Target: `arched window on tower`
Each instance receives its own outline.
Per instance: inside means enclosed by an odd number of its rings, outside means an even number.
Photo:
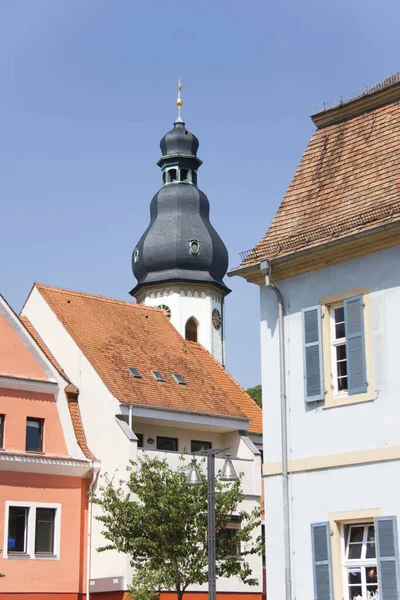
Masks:
[[[167,182],[169,183],[178,181],[177,169],[169,169],[167,173]]]
[[[186,323],[185,330],[185,339],[189,341],[197,342],[198,340],[198,322],[193,318],[195,317],[190,317]]]
[[[191,183],[191,172],[187,169],[181,169],[181,181],[187,183]]]

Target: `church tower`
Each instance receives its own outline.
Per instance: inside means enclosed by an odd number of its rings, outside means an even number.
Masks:
[[[202,162],[197,156],[199,140],[187,130],[180,114],[182,103],[180,95],[181,85],[179,81],[178,88],[178,117],[172,130],[161,139],[160,146],[162,155],[157,164],[162,170],[162,187],[152,199],[150,209],[151,222],[133,250],[132,269],[138,283],[130,293],[139,303],[164,309],[172,323],[185,339],[201,343],[224,366],[224,298],[230,291],[223,282],[228,266],[228,255],[226,247],[209,221],[209,199],[197,186],[197,172]]]

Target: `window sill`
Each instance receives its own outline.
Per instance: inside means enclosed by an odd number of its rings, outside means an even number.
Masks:
[[[333,408],[366,402],[370,402],[375,400],[376,396],[374,391],[364,393],[352,395],[353,396],[331,396],[326,398],[323,407],[324,410]]]
[[[24,553],[13,552],[9,552],[2,558],[14,560],[20,559],[25,560],[51,560],[49,561],[59,560],[59,556],[52,554],[44,555],[46,554],[38,554],[32,555]]]
[[[25,451],[27,454],[44,455],[46,453],[41,450],[30,450],[26,449]]]

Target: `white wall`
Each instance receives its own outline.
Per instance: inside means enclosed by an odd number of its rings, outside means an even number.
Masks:
[[[279,282],[285,305],[285,345],[287,364],[287,394],[289,414],[289,436],[290,458],[298,458],[389,446],[400,443],[400,417],[398,392],[400,385],[400,370],[398,364],[400,349],[400,280],[399,275],[400,247],[374,253],[361,258],[308,273]],[[307,405],[304,401],[304,378],[301,309],[317,305],[322,297],[368,285],[370,292],[370,322],[364,324],[371,329],[373,358],[373,378],[376,401],[340,407],[327,410],[316,404]],[[272,289],[261,287],[262,379],[263,389],[264,447],[265,461],[274,462],[280,460],[280,427],[275,425],[280,422],[279,385],[279,353],[276,298]]]
[[[285,305],[285,340],[288,416],[288,438],[289,460],[400,445],[400,411],[399,406],[400,370],[399,366],[400,346],[400,246],[326,268],[307,273],[279,282]],[[319,304],[322,297],[369,286],[370,319],[364,323],[371,335],[373,373],[366,374],[373,377],[375,399],[369,402],[324,409],[321,403],[305,404],[304,399],[304,374],[301,309]],[[399,462],[382,463],[298,473],[291,476],[290,493],[290,516],[292,531],[293,588],[295,600],[309,600],[314,597],[311,552],[310,524],[328,520],[328,513],[335,512],[379,508],[381,515],[397,515],[400,490]],[[279,339],[276,296],[272,290],[262,287],[260,291],[263,405],[264,463],[276,463],[281,458],[279,366]],[[282,499],[282,477],[274,476],[265,478],[267,558],[267,590],[269,598],[284,598],[284,567]]]
[[[328,521],[330,513],[371,509],[379,509],[381,516],[397,516],[398,526],[400,522],[400,480],[399,476],[400,466],[399,461],[295,474],[290,477],[290,486],[292,502],[291,520],[292,564],[292,579],[296,600],[308,600],[314,598],[310,524]],[[282,476],[275,476],[266,478],[265,489],[267,501],[266,521],[267,541],[267,597],[280,599],[285,597],[284,590],[284,572],[282,498]]]
[[[121,404],[114,398],[97,373],[52,311],[39,292],[35,288],[25,306],[23,314],[27,316],[55,357],[72,381],[80,389],[79,404],[87,440],[89,447],[101,464],[101,475],[107,473],[111,476],[117,472],[118,480],[127,477],[126,468],[130,460],[136,460],[138,455],[137,444],[129,440],[116,421],[115,414],[121,414]],[[260,457],[252,454],[237,432],[219,432],[175,427],[133,421],[133,430],[154,437],[161,435],[180,438],[179,449],[190,448],[190,439],[211,441],[214,447],[231,446],[232,455],[242,457],[234,462],[237,472],[244,472],[243,487],[246,498],[244,506],[252,507],[259,501],[261,473]],[[95,550],[106,542],[101,534],[102,525],[93,519],[93,542],[90,579],[123,576],[129,580],[131,573],[127,556],[110,551],[99,553]],[[233,578],[220,589],[258,591],[254,588],[248,588]],[[261,557],[251,557],[251,563],[254,568],[255,576],[261,580]],[[177,464],[179,453],[161,453],[173,464]],[[98,508],[94,505],[94,516],[100,513]],[[222,465],[222,459],[217,459],[218,466]],[[101,477],[98,486],[102,483]]]
[[[223,312],[221,308],[222,300],[221,292],[213,288],[202,285],[191,284],[190,286],[180,285],[174,285],[164,288],[149,290],[138,296],[138,301],[150,306],[167,305],[171,310],[171,322],[184,339],[186,322],[193,316],[199,324],[198,331],[198,342],[202,344],[219,362],[223,362],[222,341],[223,325],[217,331],[212,324],[212,312],[215,307],[223,318]]]

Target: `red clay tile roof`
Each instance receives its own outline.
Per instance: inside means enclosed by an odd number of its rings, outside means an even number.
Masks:
[[[37,288],[112,393],[119,401],[146,406],[174,409],[249,419],[249,431],[257,433],[262,432],[261,410],[247,394],[205,349],[198,344],[187,342],[182,338],[161,310],[132,303],[37,284]],[[183,376],[188,385],[179,385],[172,377],[173,372]],[[142,379],[134,379],[128,371],[128,367],[139,369]],[[151,370],[157,370],[164,376],[165,383],[156,381]]]
[[[255,249],[242,255],[243,262],[240,268],[259,263],[262,258],[270,259],[292,254],[301,249],[315,246],[359,232],[375,228],[379,225],[400,221],[400,83],[398,87],[397,99],[387,104],[316,130],[311,139],[283,200],[267,232]]]
[[[68,388],[75,388],[70,382],[65,391],[69,410],[74,431],[77,442],[84,455],[88,459],[92,460],[95,458],[88,447],[87,444],[82,422],[80,412],[78,401],[78,393],[69,393]],[[65,380],[69,382],[70,381],[66,374],[48,348],[41,337],[31,323],[28,318],[24,316],[20,316],[19,318],[29,333],[41,349],[51,363]]]
[[[27,317],[23,316],[18,317],[22,323],[32,337],[41,349],[47,358],[63,378],[67,381],[69,380],[66,374],[54,357],[44,342]]]

